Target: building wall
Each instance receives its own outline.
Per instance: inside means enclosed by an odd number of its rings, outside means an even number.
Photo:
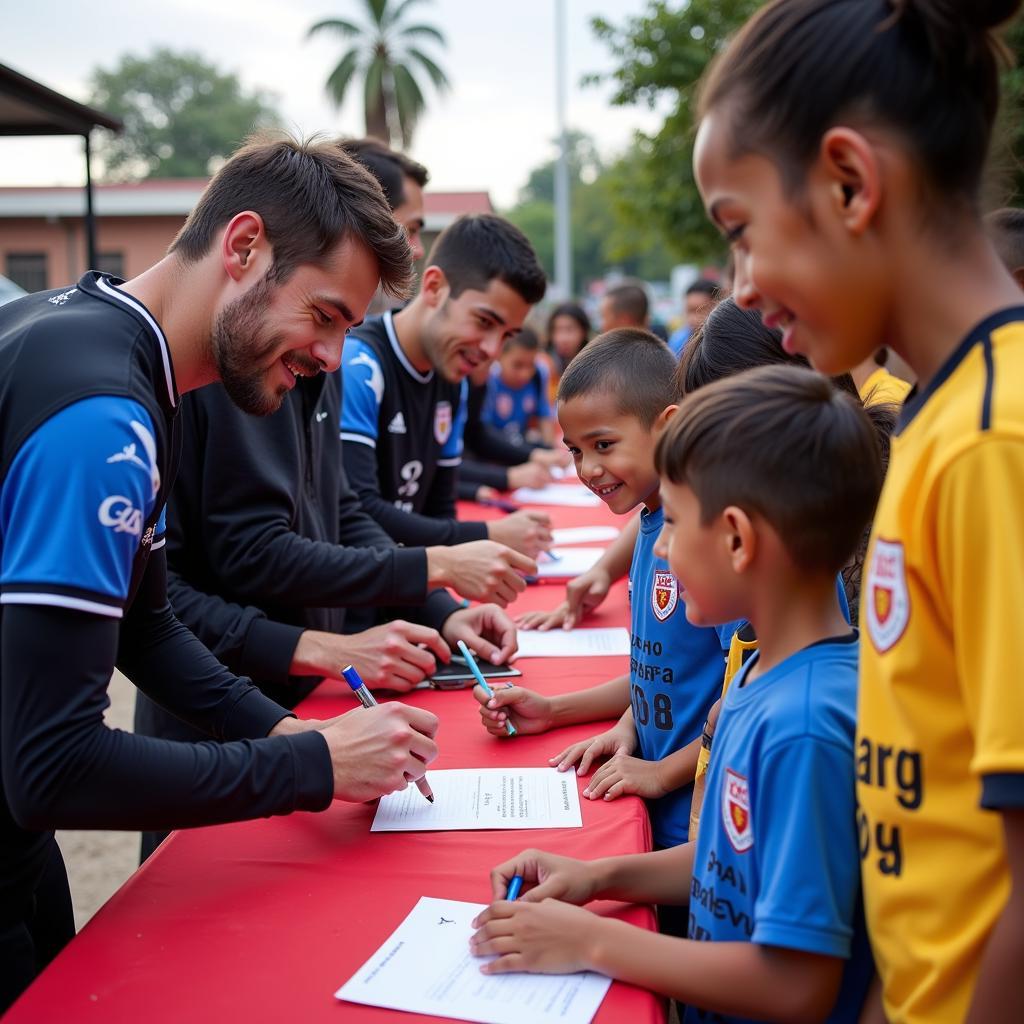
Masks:
[[[86,269],[86,249],[83,220],[79,218],[0,218],[0,274],[7,274],[9,254],[44,253],[46,257],[46,288],[54,288],[76,281]],[[128,278],[140,273],[163,257],[167,248],[184,221],[184,216],[136,216],[122,217],[106,216],[97,219],[97,250],[100,255],[113,254],[120,256],[121,275]],[[109,270],[116,269],[109,264],[102,264],[101,269]]]

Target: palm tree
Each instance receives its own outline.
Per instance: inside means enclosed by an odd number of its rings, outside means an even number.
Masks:
[[[420,40],[430,39],[445,47],[446,41],[441,32],[431,25],[403,21],[412,7],[431,0],[363,0],[369,17],[366,25],[338,18],[321,20],[310,27],[307,38],[321,32],[331,32],[346,40],[356,41],[343,55],[326,82],[327,93],[339,107],[353,78],[360,71],[364,81],[365,132],[397,147],[408,148],[418,119],[426,106],[423,93],[411,68],[416,66],[427,74],[436,89],[441,93],[450,87],[449,80],[440,66],[417,46]]]

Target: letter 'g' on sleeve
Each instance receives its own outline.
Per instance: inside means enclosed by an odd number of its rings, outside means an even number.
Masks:
[[[153,421],[142,405],[124,397],[97,396],[67,406],[36,429],[17,452],[0,489],[0,602],[66,607],[120,619],[131,582],[132,568],[160,483]]]
[[[377,357],[372,348],[359,339],[353,337],[346,340],[342,358],[342,406],[340,432],[342,441],[360,443],[376,448],[380,405],[383,399],[385,385],[383,371]]]

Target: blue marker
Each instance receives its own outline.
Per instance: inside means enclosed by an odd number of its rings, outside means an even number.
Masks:
[[[488,699],[494,697],[494,692],[488,684],[480,671],[472,654],[464,642],[460,639],[457,644],[462,656],[477,682],[483,690]],[[517,735],[517,730],[510,720],[506,718],[505,727],[507,734],[511,737]]]
[[[342,675],[364,708],[370,708],[379,705],[373,695],[368,689],[355,668],[350,665],[342,669]],[[416,787],[429,802],[434,803],[434,796],[425,775],[415,781]]]
[[[514,875],[510,881],[507,892],[506,899],[509,901],[514,901],[519,897],[523,882],[522,876],[518,875]]]

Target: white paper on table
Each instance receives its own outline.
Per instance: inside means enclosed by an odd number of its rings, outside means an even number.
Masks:
[[[479,973],[481,964],[495,957],[471,957],[468,942],[474,930],[471,923],[485,905],[423,896],[398,928],[348,982],[334,994],[338,1000],[488,1024],[589,1024],[612,983],[607,977],[590,972],[567,975],[538,975],[522,973],[488,976]]]
[[[520,488],[512,492],[510,500],[521,505],[544,505],[574,507],[590,507],[600,505],[601,499],[584,485],[550,484],[542,488]]]
[[[556,466],[549,467],[549,472],[552,479],[556,481],[578,478],[574,465],[562,466]]]
[[[428,771],[428,779],[435,798],[430,804],[414,786],[381,798],[370,831],[435,831],[489,829],[518,829],[583,827],[575,775],[547,767],[532,768],[485,768]]]
[[[520,629],[517,633],[518,647],[516,658],[543,657],[586,657],[610,655],[628,655],[630,651],[629,631],[623,627],[608,628],[576,629],[569,631],[554,629],[544,632]]]
[[[620,535],[620,530],[613,526],[585,526],[579,527],[556,528],[552,531],[553,543],[557,546],[612,541]]]
[[[562,549],[555,548],[549,553],[542,553],[537,560],[538,569],[537,577],[541,579],[570,579],[580,575],[592,568],[604,553],[605,549],[593,547],[571,547]]]

